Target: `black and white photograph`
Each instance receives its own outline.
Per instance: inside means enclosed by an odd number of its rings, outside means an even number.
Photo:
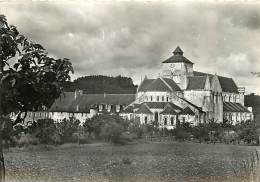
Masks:
[[[0,182],[260,182],[260,1],[254,0],[104,0],[0,0]]]

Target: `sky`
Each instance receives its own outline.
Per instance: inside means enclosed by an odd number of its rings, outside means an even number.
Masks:
[[[173,50],[179,45],[184,52],[184,56],[194,63],[194,70],[216,74],[233,78],[238,86],[245,86],[247,92],[260,94],[260,79],[251,73],[260,71],[260,4],[249,1],[242,3],[225,3],[218,1],[214,3],[203,1],[195,3],[194,1],[143,1],[139,0],[133,1],[83,1],[79,0],[71,1],[60,0],[38,1],[21,0],[17,1],[8,1],[0,0],[0,14],[6,15],[9,23],[17,26],[18,30],[32,40],[43,45],[50,55],[61,58],[69,58],[73,65],[75,73],[71,76],[74,79],[80,76],[95,75],[102,75],[115,76],[119,75],[131,77],[135,84],[139,84],[146,74],[149,78],[155,78],[159,76],[163,61],[172,55]]]

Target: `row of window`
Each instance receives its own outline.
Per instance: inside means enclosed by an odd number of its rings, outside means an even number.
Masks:
[[[110,112],[112,108],[112,105],[99,105],[99,112],[101,112],[103,110],[108,110],[106,111]],[[115,105],[116,107],[116,112],[119,112],[120,110],[123,106],[119,105]]]
[[[239,96],[231,96],[225,95],[224,97],[223,95],[223,100],[226,102],[234,102],[238,103],[240,100]]]
[[[164,117],[164,125],[168,125],[168,118],[166,117]],[[174,117],[171,117],[170,120],[171,123],[170,123],[172,127],[174,124]],[[145,124],[149,123],[148,122],[148,118],[149,117],[145,116],[144,121]]]
[[[146,101],[150,102],[148,101],[152,102],[154,101],[161,102],[169,102],[169,97],[167,96],[148,96],[150,97],[146,96],[145,97],[145,101]]]

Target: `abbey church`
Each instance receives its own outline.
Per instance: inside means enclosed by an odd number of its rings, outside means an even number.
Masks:
[[[158,123],[159,127],[171,129],[176,127],[180,122],[188,122],[194,125],[208,121],[221,122],[226,119],[234,124],[251,119],[253,119],[252,108],[245,108],[244,101],[245,87],[238,87],[232,78],[223,77],[216,74],[211,74],[195,71],[193,70],[194,63],[185,57],[183,52],[179,46],[174,51],[171,57],[162,62],[162,70],[160,76],[156,78],[145,78],[138,87],[136,94],[86,94],[78,90],[74,92],[66,92],[59,97],[53,104],[49,110],[28,113],[28,120],[36,120],[42,118],[50,118],[60,122],[63,119],[73,117],[83,122],[88,118],[90,118],[97,114],[108,113],[118,114],[125,118],[129,119],[140,120],[141,124],[148,124],[154,121]]]
[[[224,120],[228,120],[235,124],[235,123],[249,119],[252,119],[252,113],[244,105],[244,100],[245,88],[241,88],[237,86],[233,79],[217,75],[194,71],[193,68],[194,63],[185,57],[184,58],[184,53],[179,46],[174,51],[171,57],[162,62],[163,65],[162,76],[154,79],[145,78],[141,83],[138,88],[135,100],[125,108],[123,116],[129,118],[140,118],[141,123],[148,123],[154,121],[158,121],[161,127],[174,128],[178,122],[189,122],[194,125],[211,120],[217,122],[221,122]]]

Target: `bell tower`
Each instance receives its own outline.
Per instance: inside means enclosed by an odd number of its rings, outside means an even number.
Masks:
[[[177,47],[173,52],[173,56],[172,56],[161,63],[163,63],[163,77],[169,78],[174,80],[179,86],[182,90],[185,90],[187,88],[188,82],[188,76],[193,76],[193,63],[185,57],[183,56],[184,52],[182,50],[178,45]]]

